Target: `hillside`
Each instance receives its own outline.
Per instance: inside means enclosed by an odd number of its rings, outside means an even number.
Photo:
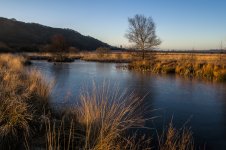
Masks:
[[[27,23],[15,20],[16,19],[8,19],[0,17],[0,51],[45,51],[47,46],[51,44],[51,38],[55,35],[60,35],[64,36],[66,42],[69,47],[73,47],[82,50],[95,50],[96,48],[101,46],[110,47],[109,45],[89,36],[85,36],[76,31],[69,29],[54,28],[34,23]]]

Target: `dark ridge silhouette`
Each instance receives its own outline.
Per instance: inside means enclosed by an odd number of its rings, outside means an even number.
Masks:
[[[94,50],[99,47],[111,47],[111,46],[101,41],[89,36],[85,36],[76,31],[69,29],[55,28],[42,25],[35,23],[27,23],[19,21],[13,18],[14,19],[9,19],[0,17],[0,51],[49,51],[47,47],[51,44],[51,37],[58,34],[64,36],[65,40],[69,47],[74,47],[81,50]]]

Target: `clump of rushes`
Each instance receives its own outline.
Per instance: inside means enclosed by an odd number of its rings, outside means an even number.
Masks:
[[[24,68],[24,64],[26,61],[23,57],[8,55],[1,55],[0,58],[0,106],[0,149],[12,149],[20,147],[28,146],[28,143],[27,143],[34,132],[32,132],[36,127],[40,125],[40,119],[43,114],[48,107],[48,102],[50,94],[51,88],[51,84],[46,84],[44,80],[42,75],[36,71],[28,71]]]
[[[133,93],[129,94],[125,92],[121,92],[117,87],[113,88],[104,84],[98,87],[94,85],[92,91],[90,92],[83,91],[80,97],[80,102],[76,108],[75,106],[75,112],[77,121],[82,125],[85,134],[84,137],[84,146],[81,148],[88,149],[115,149],[121,146],[119,141],[122,141],[126,139],[124,135],[125,131],[133,127],[139,127],[143,126],[145,119],[142,114],[141,110],[143,99],[136,97]]]
[[[127,94],[127,92],[123,92],[115,87],[111,87],[108,85],[104,84],[99,86],[93,85],[92,89],[91,91],[87,89],[81,92],[80,100],[76,105],[69,108],[65,112],[63,118],[60,122],[51,125],[51,121],[47,122],[48,132],[46,136],[47,141],[46,144],[48,149],[54,148],[65,149],[71,149],[72,147],[76,149],[92,149],[97,150],[104,149],[108,150],[113,149],[123,149],[131,147],[133,141],[128,137],[126,135],[126,131],[132,128],[139,127],[143,127],[145,120],[142,114],[146,106],[142,108],[143,99],[136,97],[133,93]],[[61,129],[60,133],[56,128],[57,129]],[[58,127],[55,126],[58,124]],[[66,127],[65,125],[69,125]]]
[[[169,126],[166,131],[167,132],[164,132],[158,141],[159,141],[159,150],[194,150],[195,148],[192,133],[189,128],[186,128],[184,127],[179,130],[175,129],[173,126],[172,121],[169,125]]]

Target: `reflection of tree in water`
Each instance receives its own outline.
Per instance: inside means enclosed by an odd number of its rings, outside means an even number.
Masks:
[[[155,108],[154,107],[154,96],[155,92],[153,86],[153,80],[152,76],[148,73],[133,72],[133,73],[130,80],[128,80],[126,81],[128,82],[124,83],[130,87],[128,87],[129,91],[133,91],[136,96],[143,98],[142,104],[141,105],[139,109],[140,113],[141,111],[143,116],[144,117],[148,119],[143,126],[148,127],[148,128],[133,129],[132,132],[136,132],[138,135],[138,139],[140,134],[140,136],[145,135],[149,136],[153,134],[153,130],[147,129],[150,128],[153,128],[152,120],[151,118],[155,117],[155,113],[153,113]],[[131,80],[132,78],[132,82]]]

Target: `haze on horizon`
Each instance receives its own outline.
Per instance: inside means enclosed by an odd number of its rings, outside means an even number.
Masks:
[[[156,32],[162,41],[162,44],[158,47],[161,49],[175,49],[179,50],[192,49],[216,49],[220,48],[221,40],[224,48],[226,47],[226,1],[222,0],[210,1],[212,0],[188,0],[190,1],[174,0],[169,1],[165,0],[154,1],[156,0],[145,0],[141,1],[137,0],[116,0],[112,1],[98,0],[94,1],[88,0],[67,0],[69,1],[51,0],[47,1],[41,0],[37,1],[33,0],[10,1],[0,0],[0,17],[14,18],[20,21],[29,22],[33,22],[49,26],[63,28],[69,28],[77,31],[84,35],[89,35],[114,46],[129,46],[128,40],[124,36],[128,28],[128,17],[132,17],[136,14],[142,14],[146,16],[151,16],[156,24]]]

